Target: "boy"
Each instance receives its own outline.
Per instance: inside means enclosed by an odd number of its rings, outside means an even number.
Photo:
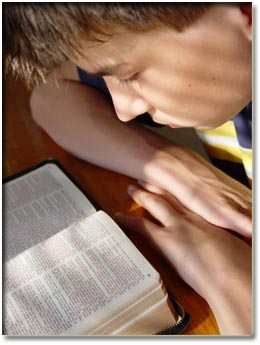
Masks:
[[[206,162],[192,151],[161,138],[135,123],[123,124],[116,117],[123,121],[128,121],[143,113],[148,113],[155,122],[173,127],[194,127],[200,130],[206,130],[217,127],[232,118],[243,108],[242,118],[247,118],[246,107],[251,99],[251,22],[249,8],[228,4],[212,5],[195,4],[122,4],[118,3],[102,4],[9,4],[4,6],[4,42],[8,51],[7,62],[27,77],[48,75],[47,81],[34,90],[31,101],[33,117],[49,134],[56,142],[82,159],[151,183],[173,195],[187,208],[203,217],[203,227],[208,228],[208,222],[215,226],[234,230],[246,237],[251,237],[251,191]],[[155,194],[155,203],[164,215],[164,204],[161,198],[159,205]],[[219,235],[212,235],[211,231],[210,236],[213,245],[219,241]],[[140,203],[150,211],[149,203],[135,198]],[[194,222],[193,215],[190,222],[182,226],[187,230]],[[173,197],[157,189],[166,199]],[[245,253],[246,263],[251,256]],[[91,78],[92,74],[103,78]],[[247,283],[246,269],[243,274]]]
[[[116,115],[123,121],[127,121],[147,111],[155,122],[172,126],[192,126],[199,129],[206,129],[218,126],[237,114],[251,100],[251,34],[250,15],[247,8],[229,4],[213,5],[117,4],[33,4],[25,3],[20,5],[10,4],[4,6],[4,43],[13,67],[30,81],[35,75],[42,77],[50,72],[46,85],[42,84],[33,92],[31,101],[33,117],[57,143],[81,158],[93,163],[157,185],[173,194],[186,206],[213,224],[234,230],[247,237],[251,237],[251,194],[249,190],[220,172],[188,149],[175,145],[134,124],[124,125],[116,119]],[[92,74],[104,76],[105,83],[100,86],[100,79],[88,78],[87,85],[83,85],[84,77],[83,69]],[[225,157],[241,162],[239,146],[226,154],[224,150]],[[108,88],[110,96],[104,93]],[[216,139],[224,140],[222,135]],[[231,135],[235,136],[234,127]]]

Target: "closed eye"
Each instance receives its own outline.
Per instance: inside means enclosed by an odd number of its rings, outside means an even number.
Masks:
[[[138,74],[139,73],[136,73],[130,77],[125,79],[117,78],[118,81],[120,85],[124,86],[128,85],[133,82],[137,80]]]

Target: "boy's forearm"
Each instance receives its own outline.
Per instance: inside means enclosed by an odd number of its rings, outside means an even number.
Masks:
[[[154,159],[159,148],[168,144],[168,140],[157,135],[139,125],[133,124],[126,124],[119,121],[114,113],[111,100],[102,95],[96,90],[86,87],[78,82],[68,81],[59,81],[59,86],[42,85],[39,89],[34,91],[31,100],[32,115],[38,124],[62,147],[80,158],[92,163],[135,178],[144,179],[145,163]]]

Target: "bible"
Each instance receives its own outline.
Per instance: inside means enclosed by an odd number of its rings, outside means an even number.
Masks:
[[[189,316],[176,300],[168,294],[158,273],[111,218],[104,212],[98,209],[95,204],[75,183],[57,161],[46,161],[39,165],[7,180],[3,186],[3,235],[4,243],[3,270],[3,333],[7,335],[24,336],[56,336],[133,335],[180,334],[189,322]]]

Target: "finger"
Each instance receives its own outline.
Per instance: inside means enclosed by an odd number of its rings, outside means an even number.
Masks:
[[[237,224],[239,231],[247,237],[252,237],[252,226],[253,228],[252,221],[252,202],[251,202],[245,207],[238,205],[236,209],[236,211],[238,215],[238,217],[234,218],[237,220]]]
[[[228,227],[235,231],[246,237],[251,238],[252,238],[252,218],[246,214],[241,213],[236,210],[231,210],[229,213],[230,218],[226,221],[232,222],[231,226]]]
[[[140,186],[144,189],[153,193],[155,193],[161,195],[165,195],[167,192],[164,190],[154,185],[142,180],[139,180],[137,181]]]
[[[178,201],[173,195],[166,191],[154,185],[144,181],[138,180],[138,184],[139,184],[146,190],[153,193],[163,196],[178,213],[182,215],[190,211]]]
[[[130,185],[128,188],[128,194],[140,205],[148,211],[151,215],[165,226],[173,225],[174,221],[178,215],[178,214],[170,204],[162,196],[152,193],[146,191],[138,188],[136,186]]]
[[[229,208],[225,207],[217,208],[212,208],[210,204],[203,200],[199,205],[203,208],[207,215],[207,218],[203,217],[205,219],[210,223],[214,224],[220,227],[232,230],[246,237],[252,237],[252,220],[249,215],[239,211],[238,207],[235,205],[230,205]],[[217,224],[215,223],[217,218]]]

